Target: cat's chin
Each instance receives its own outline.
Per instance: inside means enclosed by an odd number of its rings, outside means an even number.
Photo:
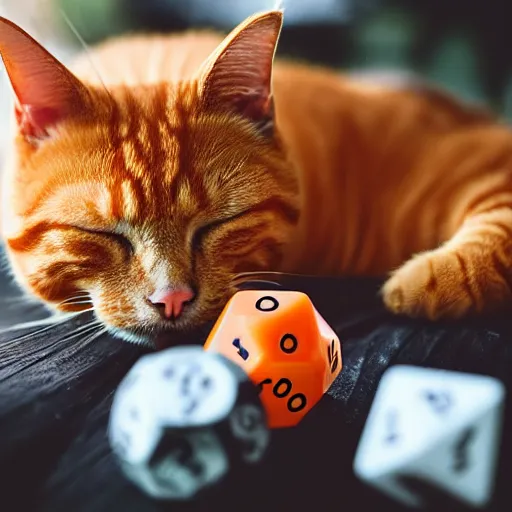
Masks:
[[[155,346],[155,341],[153,336],[147,335],[114,327],[107,327],[107,331],[114,337],[133,344],[141,345],[154,348]]]
[[[177,345],[195,343],[201,342],[201,334],[202,330],[195,333],[197,336],[193,336],[194,331],[190,331],[186,329],[181,330],[173,329],[164,329],[150,334],[114,327],[107,327],[107,331],[114,337],[122,340],[131,343],[159,350]],[[211,323],[206,323],[204,328],[208,329],[212,327]]]

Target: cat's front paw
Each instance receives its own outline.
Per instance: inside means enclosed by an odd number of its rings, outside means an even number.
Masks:
[[[444,249],[439,249],[420,254],[408,261],[394,273],[384,285],[382,289],[383,300],[388,309],[394,313],[433,320],[444,319],[455,319],[460,318],[473,311],[476,305],[471,282],[464,261],[458,253]]]

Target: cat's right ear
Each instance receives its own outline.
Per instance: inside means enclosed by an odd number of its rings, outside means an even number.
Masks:
[[[209,108],[235,112],[252,122],[263,135],[273,134],[274,115],[271,84],[273,61],[283,21],[283,11],[269,11],[254,15],[248,18],[232,31],[206,61],[200,70],[200,77],[199,81],[203,100]]]
[[[15,111],[20,133],[28,139],[42,139],[48,136],[48,130],[57,123],[72,116],[79,115],[84,108],[87,95],[87,91],[80,81],[62,64],[29,35],[15,24],[4,18],[0,17],[0,53],[15,95]]]

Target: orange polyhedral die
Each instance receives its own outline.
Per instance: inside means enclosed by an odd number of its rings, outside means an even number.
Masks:
[[[219,352],[242,367],[254,383],[259,386],[261,399],[267,411],[269,426],[273,428],[295,426],[330,387],[342,368],[342,358],[340,341],[335,333],[317,311],[307,294],[294,291],[276,291],[246,290],[236,293],[228,302],[213,328],[205,344],[205,349]]]

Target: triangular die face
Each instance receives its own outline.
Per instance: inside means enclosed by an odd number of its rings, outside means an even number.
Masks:
[[[259,366],[264,358],[264,354],[261,348],[258,340],[246,326],[241,318],[230,318],[211,333],[207,344],[204,346],[221,354],[237,364],[242,368],[245,373],[250,374]]]
[[[484,506],[492,496],[495,471],[499,451],[501,432],[502,407],[498,405],[461,430],[453,432],[420,458],[412,462],[409,471],[419,474],[462,499],[476,506]]]
[[[324,367],[323,387],[324,393],[328,391],[331,386],[340,373],[343,366],[342,349],[340,341],[337,335],[334,331],[316,309],[314,310],[320,341],[320,351],[326,363]]]
[[[425,419],[434,422],[433,427],[442,418],[445,423],[449,422],[468,423],[476,419],[483,413],[502,401],[504,394],[503,385],[495,379],[485,376],[460,372],[400,365],[388,369],[381,382],[381,386],[388,385],[391,394],[402,394],[408,405],[416,406],[417,414],[428,415]]]
[[[292,353],[294,361],[302,361],[311,362],[320,357],[321,344],[314,308],[308,296],[300,292],[288,291],[269,291],[247,290],[236,293],[229,302],[213,328],[205,346],[210,345],[229,357],[240,349],[230,346],[237,338],[246,351],[247,358],[242,364],[246,371],[258,365],[262,355],[269,354],[275,360],[284,362],[289,360]]]
[[[501,383],[488,377],[438,370],[404,366],[396,366],[385,372],[378,389],[360,441],[355,461],[355,471],[369,479],[387,473],[399,470],[430,453],[435,447],[461,432],[465,428],[489,414],[502,402],[504,392]]]
[[[318,329],[314,307],[308,296],[300,292],[287,291],[273,292],[273,296],[279,303],[279,308],[272,312],[266,312],[258,311],[258,315],[254,315],[246,318],[246,325],[249,331],[259,337],[261,348],[266,351],[271,350],[276,361],[286,362],[293,356],[294,361],[313,363],[320,358],[320,346],[321,341]],[[265,293],[261,293],[262,298]]]
[[[279,311],[280,315],[284,311],[289,310],[293,310],[296,304],[298,296],[305,296],[299,292],[270,290],[271,291],[257,290],[244,290],[236,293],[228,302],[223,312],[229,312],[229,316],[234,317],[239,316],[243,318],[256,316],[264,318],[267,317],[272,317],[275,312]]]
[[[386,474],[392,473],[407,466],[412,460],[420,456],[425,449],[429,449],[430,445],[437,441],[437,436],[433,438],[425,434],[412,418],[406,425],[403,421],[402,407],[394,405],[392,400],[380,401],[382,397],[376,396],[380,403],[375,403],[367,419],[359,444],[354,463],[355,472],[363,479],[372,481]]]

